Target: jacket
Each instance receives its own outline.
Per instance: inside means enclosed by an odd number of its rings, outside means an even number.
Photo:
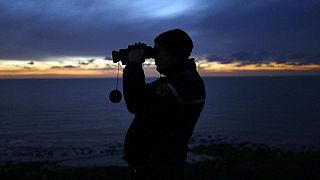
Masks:
[[[176,158],[183,163],[186,159],[188,144],[193,132],[195,126],[203,109],[205,102],[205,84],[196,70],[196,66],[192,58],[178,64],[162,73],[166,76],[158,79],[150,83],[146,83],[142,64],[133,62],[129,64],[124,68],[123,75],[123,82],[124,98],[128,111],[135,115],[126,135],[124,145],[124,160],[131,164],[143,164],[147,163],[156,156]]]

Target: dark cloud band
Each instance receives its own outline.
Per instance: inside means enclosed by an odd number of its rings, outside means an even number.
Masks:
[[[235,60],[246,62],[259,62],[273,59],[280,62],[292,60],[302,63],[315,63],[320,64],[319,56],[320,52],[320,10],[320,1],[316,0],[295,1],[289,0],[270,0],[254,1],[250,0],[218,1],[198,0],[177,1],[177,3],[189,3],[193,6],[184,5],[185,9],[181,9],[176,12],[170,12],[170,5],[163,10],[148,1],[134,2],[125,0],[119,1],[90,1],[70,0],[44,1],[28,0],[24,1],[0,1],[0,59],[19,59],[24,60],[29,59],[40,60],[48,57],[71,56],[109,56],[112,50],[127,47],[128,44],[140,41],[153,45],[153,38],[161,32],[175,28],[182,28],[189,33],[195,43],[193,55],[201,57],[215,54],[214,58],[225,63]],[[164,13],[173,13],[165,17]],[[152,14],[153,10],[157,12]]]

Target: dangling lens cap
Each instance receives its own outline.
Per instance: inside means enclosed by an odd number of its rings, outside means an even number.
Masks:
[[[112,90],[109,95],[109,98],[112,103],[119,103],[121,101],[122,97],[122,95],[120,91],[116,89],[114,90]]]

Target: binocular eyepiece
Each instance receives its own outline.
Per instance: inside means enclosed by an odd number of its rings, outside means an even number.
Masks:
[[[155,48],[145,45],[147,44],[141,43],[137,43],[133,45],[129,45],[128,48],[124,49],[119,49],[118,51],[114,50],[112,52],[112,58],[114,63],[119,63],[117,62],[121,61],[123,65],[127,65],[129,63],[129,59],[128,55],[130,51],[138,49],[143,49],[145,52],[146,59],[151,58],[155,58],[156,54],[157,56],[157,51]]]

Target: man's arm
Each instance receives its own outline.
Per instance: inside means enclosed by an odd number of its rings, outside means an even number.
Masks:
[[[146,96],[145,98],[145,93],[146,87],[144,71],[143,72],[142,64],[145,60],[145,54],[143,50],[139,49],[133,51],[129,53],[129,62],[126,66],[123,71],[123,81],[124,97],[125,101],[128,111],[134,114],[137,114],[142,111],[144,107],[143,108]]]

